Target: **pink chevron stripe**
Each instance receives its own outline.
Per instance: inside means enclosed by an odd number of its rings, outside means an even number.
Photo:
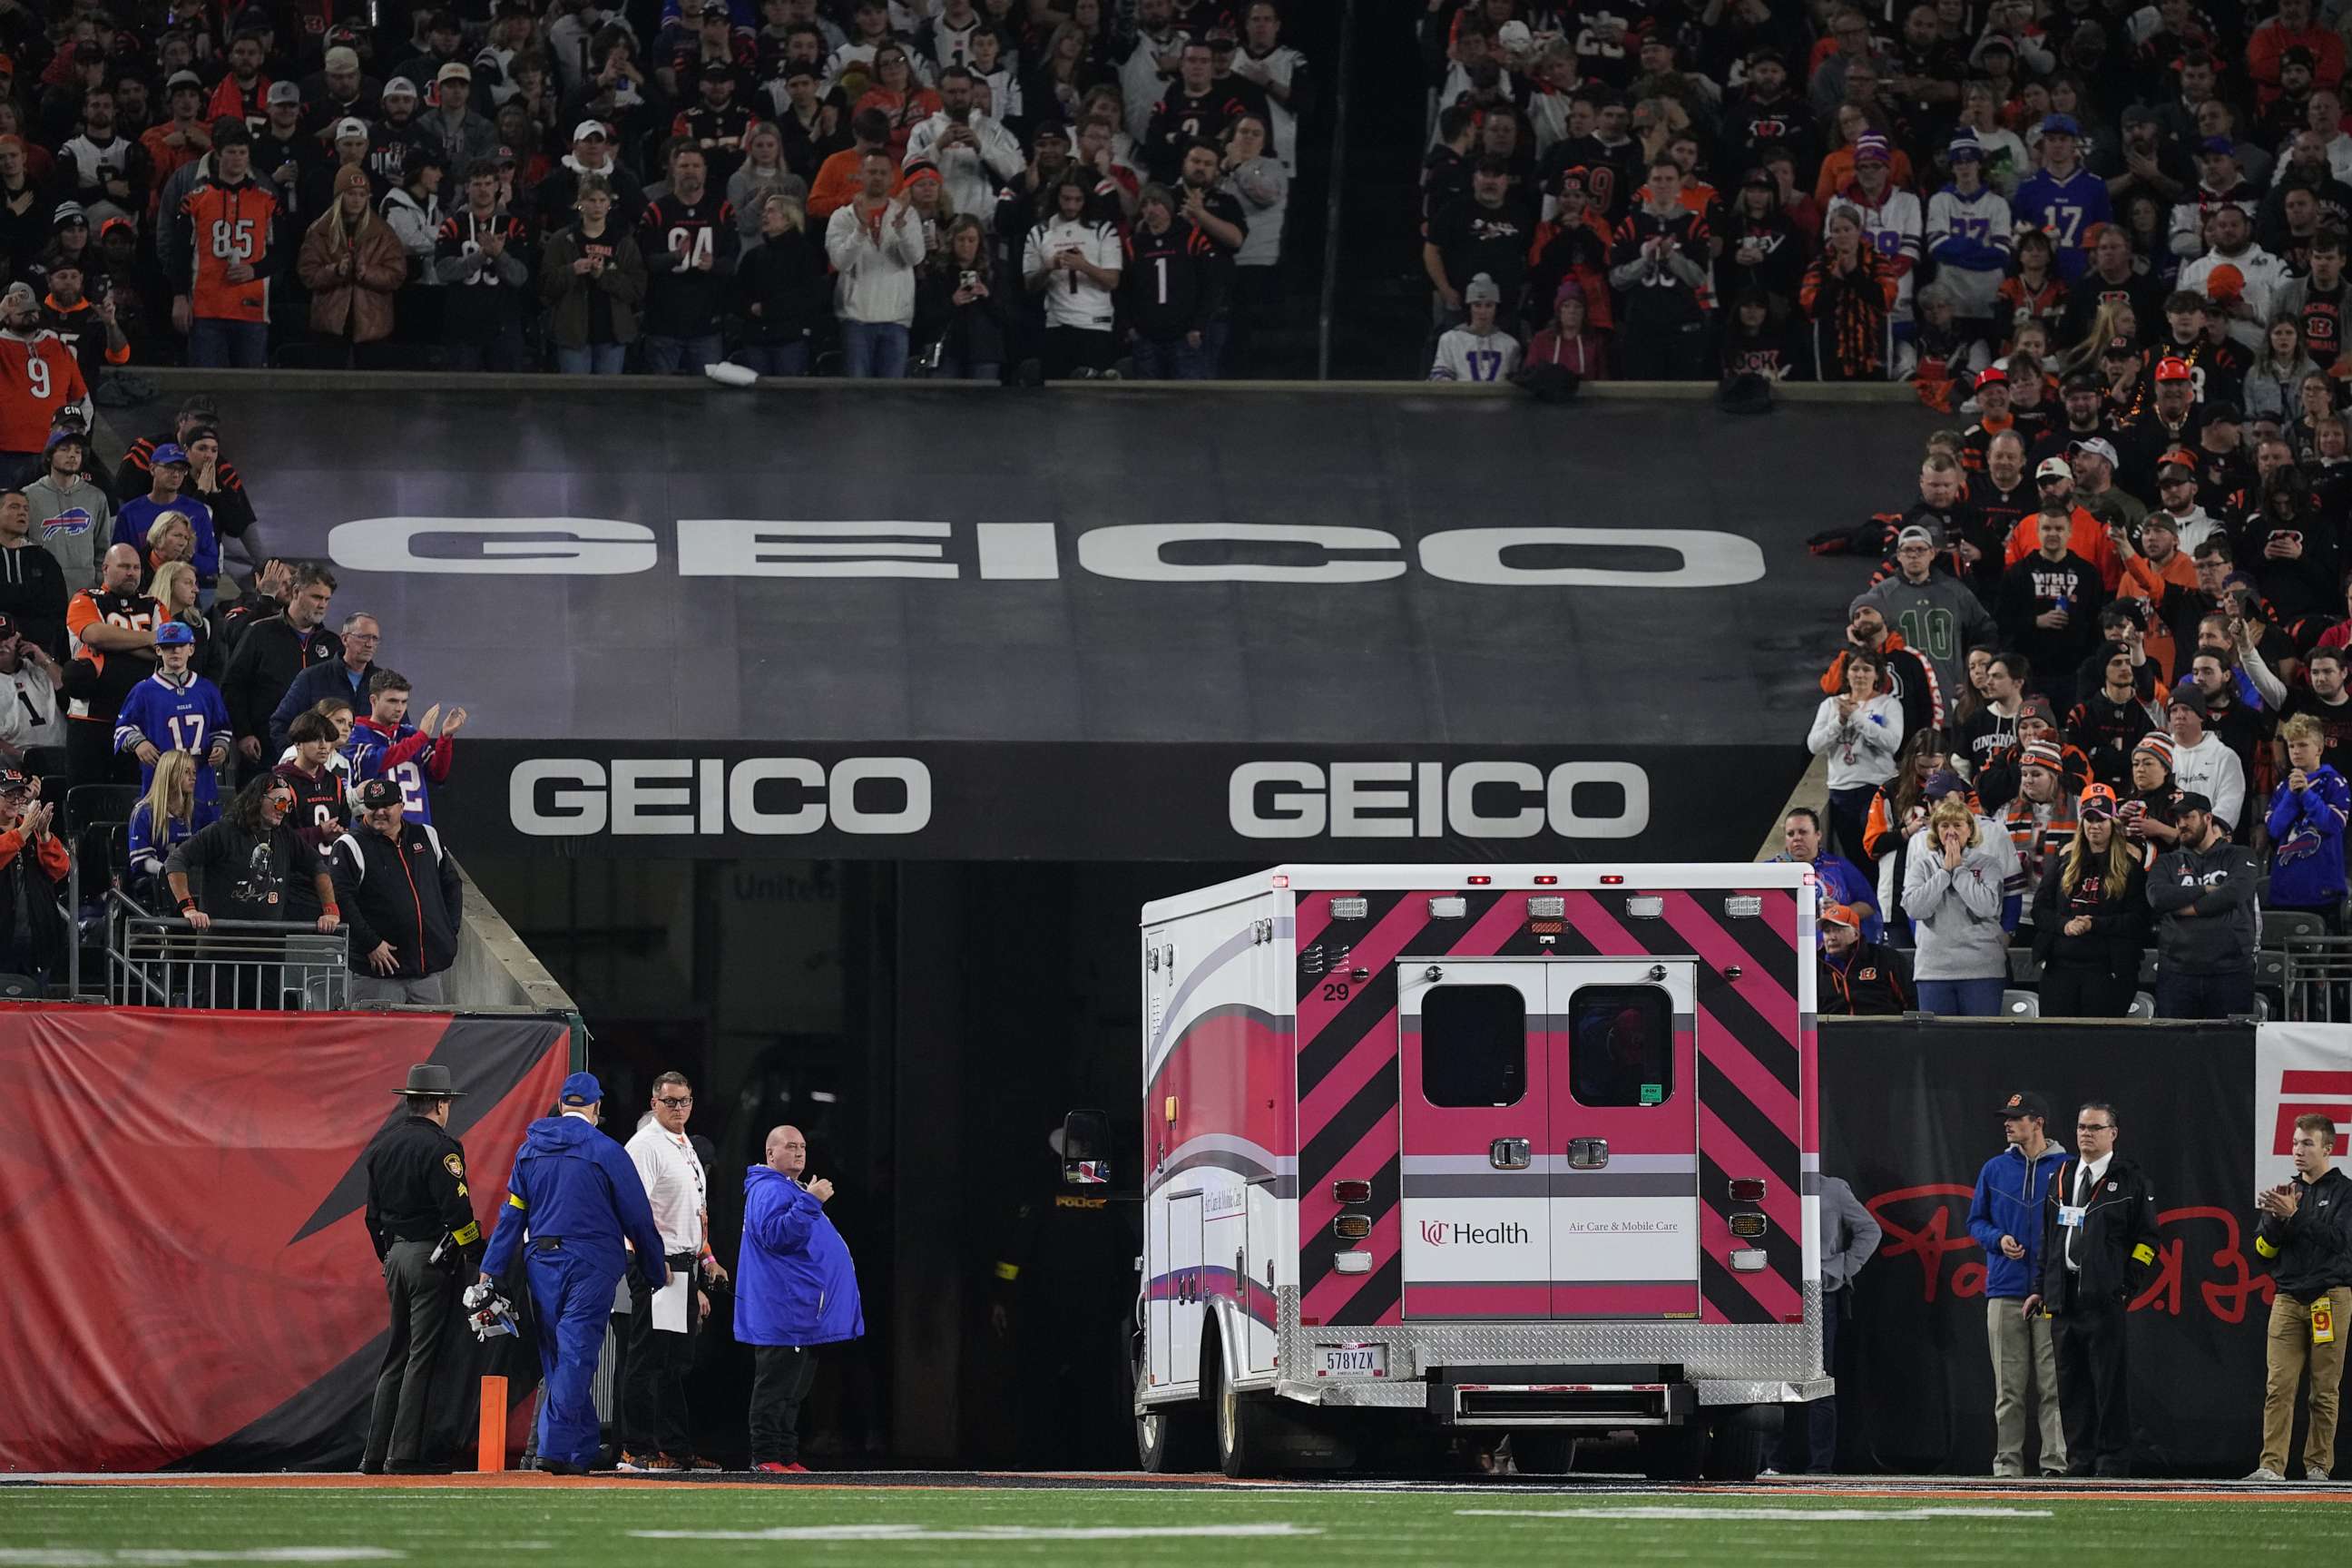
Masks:
[[[1718,975],[1740,968],[1740,978],[1726,982],[1791,1046],[1796,1045],[1797,1010],[1794,997],[1780,986],[1687,893],[1677,891],[1664,894],[1666,921]]]
[[[1375,1219],[1371,1236],[1360,1243],[1344,1243],[1330,1236],[1329,1222],[1339,1210],[1324,1184],[1316,1211],[1321,1222],[1310,1229],[1307,1193],[1301,1192],[1300,1248],[1327,1245],[1334,1250],[1361,1250],[1372,1253],[1372,1273],[1396,1256],[1401,1244],[1396,1205]],[[1394,1112],[1383,1117],[1336,1169],[1358,1179],[1370,1179],[1395,1157],[1399,1121]],[[1301,1311],[1306,1316],[1327,1316],[1335,1311],[1363,1287],[1369,1276],[1342,1276],[1330,1272],[1302,1298]]]
[[[1342,1244],[1330,1235],[1329,1226],[1340,1211],[1340,1205],[1331,1196],[1331,1184],[1338,1179],[1371,1180],[1398,1156],[1398,1119],[1394,1109],[1381,1118],[1333,1167],[1328,1176],[1318,1176],[1311,1190],[1305,1186],[1306,1174],[1302,1173],[1299,1215],[1301,1251],[1323,1239],[1330,1241],[1335,1250],[1343,1250],[1355,1244]]]
[[[1704,1022],[1702,1055],[1741,1095],[1755,1104],[1771,1121],[1794,1138],[1799,1130],[1799,1102],[1783,1083],[1762,1067],[1739,1037],[1703,1005],[1696,1012]]]
[[[1301,1152],[1381,1069],[1392,1070],[1396,1060],[1397,1013],[1392,1007],[1350,1048],[1316,1088],[1301,1100],[1298,1119]]]
[[[1346,966],[1378,971],[1391,963],[1403,943],[1426,923],[1426,906],[1410,893],[1355,942]],[[1323,999],[1323,986],[1312,987],[1298,1003],[1297,1044],[1300,1052],[1305,1052],[1319,1034],[1347,1005],[1344,1001]]]
[[[1703,1104],[1700,1112],[1701,1147],[1727,1177],[1759,1176],[1767,1179],[1767,1196],[1760,1206],[1772,1225],[1785,1235],[1801,1241],[1801,1195],[1790,1173],[1773,1171]],[[1722,1194],[1706,1194],[1711,1200]]]

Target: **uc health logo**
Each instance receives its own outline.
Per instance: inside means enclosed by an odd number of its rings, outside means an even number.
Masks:
[[[1432,1246],[1444,1246],[1449,1239],[1449,1226],[1446,1221],[1424,1220],[1420,1226],[1423,1239],[1425,1244]]]
[[[1525,1245],[1531,1241],[1532,1234],[1526,1226],[1514,1222],[1506,1222],[1484,1226],[1443,1220],[1423,1220],[1419,1226],[1424,1245],[1438,1247],[1449,1245],[1507,1246]]]

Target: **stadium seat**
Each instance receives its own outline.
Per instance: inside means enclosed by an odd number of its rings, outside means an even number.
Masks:
[[[38,981],[30,976],[16,973],[0,973],[0,998],[17,1000],[37,999],[42,995],[42,988]]]
[[[2038,995],[2032,992],[2012,989],[2004,991],[2002,1000],[2002,1016],[2011,1018],[2038,1018],[2040,1015]]]
[[[2296,939],[2323,937],[2327,934],[2325,921],[2317,914],[2303,910],[2265,910],[2261,914],[2261,945],[2265,948],[2284,947],[2289,942]]]
[[[2041,965],[2029,940],[2008,950],[2009,981],[2015,985],[2037,984],[2041,976]],[[2029,933],[2020,932],[2020,937],[2023,938]]]
[[[139,790],[132,785],[87,784],[69,789],[66,795],[66,826],[75,832],[92,823],[122,823],[128,821],[139,799]]]
[[[2135,995],[2125,1016],[2142,1021],[2152,1020],[2155,1016],[2155,1000],[2151,993],[2140,990]]]

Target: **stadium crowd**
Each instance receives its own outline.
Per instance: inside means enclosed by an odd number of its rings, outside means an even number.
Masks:
[[[1034,363],[1048,375],[1207,376],[1246,373],[1251,334],[1280,311],[1277,266],[1314,81],[1275,0],[510,0],[439,9],[399,4],[354,10],[321,0],[172,7],[118,0],[58,0],[0,10],[0,381],[20,405],[76,396],[110,365],[344,366],[691,374],[726,359],[768,374],[1007,376]],[[37,451],[40,428],[7,419],[0,452]]]
[[[63,907],[77,856],[86,900],[118,887],[150,913],[178,913],[199,931],[222,920],[349,930],[353,998],[436,1002],[456,950],[463,907],[455,867],[432,824],[431,787],[449,778],[466,710],[436,703],[412,715],[410,682],[379,661],[383,632],[373,615],[334,611],[335,577],[326,566],[263,553],[253,500],[222,447],[219,406],[204,395],[184,400],[170,427],[133,442],[111,476],[94,468],[82,405],[60,408],[33,478],[0,487],[0,973],[61,982],[83,911]]]
[[[2301,0],[2203,5],[2193,0],[1816,0],[1803,6],[1755,0],[1426,0],[1421,38],[1438,110],[1421,184],[1424,260],[1441,337],[1432,375],[1492,381],[1526,362],[1593,376],[1917,381],[1923,399],[1950,408],[1994,365],[2053,416],[2064,378],[2089,374],[2119,413],[2144,411],[2159,360],[2186,362],[2197,394],[2305,426],[2342,404],[2345,232],[2352,224],[2352,135],[2345,128],[2346,8]]]

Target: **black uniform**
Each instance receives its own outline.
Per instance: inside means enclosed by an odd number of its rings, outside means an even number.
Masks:
[[[461,1143],[426,1116],[412,1115],[379,1134],[367,1153],[366,1226],[383,1267],[390,1310],[390,1337],[377,1386],[362,1468],[364,1473],[393,1471],[422,1465],[427,1398],[439,1344],[464,1281],[473,1276],[484,1242],[471,1208]]]
[[[2062,1414],[2071,1476],[2124,1477],[2129,1475],[2131,1431],[2127,1399],[2126,1307],[2153,1272],[2157,1233],[2154,1194],[2143,1172],[2118,1152],[2097,1182],[2084,1181],[2085,1163],[2079,1156],[2068,1160],[2050,1183],[2044,1207],[2039,1290],[2052,1314]],[[2065,1223],[2069,1213],[2081,1209],[2079,1226]]]

